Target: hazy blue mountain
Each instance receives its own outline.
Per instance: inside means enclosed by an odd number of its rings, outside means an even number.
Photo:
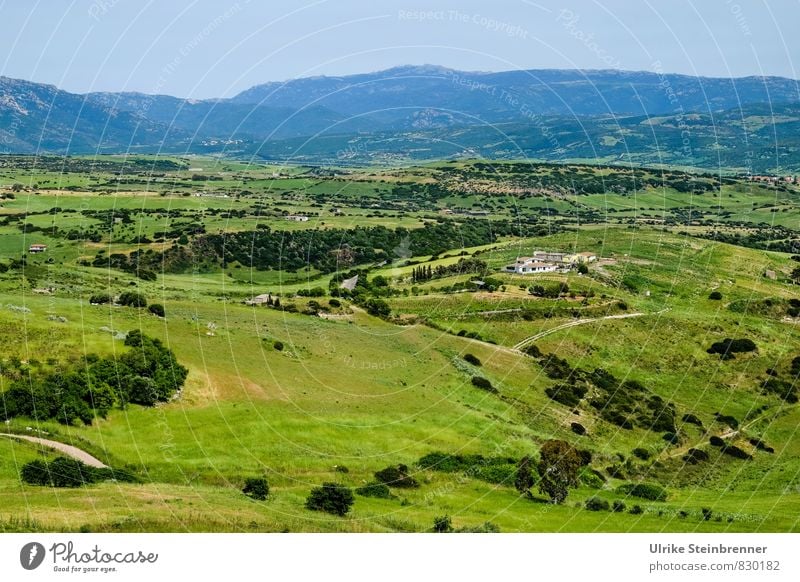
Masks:
[[[399,67],[378,72],[340,77],[313,77],[255,86],[230,99],[189,100],[170,96],[135,93],[70,94],[51,86],[0,77],[0,151],[15,152],[202,152],[296,159],[319,163],[352,163],[411,160],[477,155],[490,158],[589,159],[718,167],[765,169],[800,168],[800,92],[797,81],[773,76],[731,79],[616,71],[543,70],[490,73],[457,71],[429,65]]]

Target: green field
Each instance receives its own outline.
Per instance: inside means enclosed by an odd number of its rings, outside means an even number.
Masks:
[[[502,532],[787,532],[800,530],[800,412],[797,404],[762,387],[772,377],[794,385],[792,360],[800,355],[800,318],[792,307],[797,295],[794,253],[800,192],[794,187],[770,188],[735,179],[720,185],[707,175],[685,178],[705,184],[701,192],[683,192],[678,172],[663,188],[579,194],[557,181],[572,174],[623,185],[618,169],[550,166],[523,172],[506,163],[494,173],[470,162],[378,171],[353,169],[327,174],[313,168],[257,166],[227,160],[173,158],[179,168],[159,175],[105,171],[2,167],[0,213],[0,392],[28,377],[91,354],[115,358],[128,351],[121,338],[132,329],[161,340],[190,372],[178,397],[152,406],[114,406],[107,417],[65,425],[53,419],[8,418],[4,430],[69,443],[134,476],[136,482],[108,481],[68,489],[24,484],[19,472],[30,460],[55,458],[55,452],[0,436],[0,530],[7,531],[281,531],[430,532],[436,517],[450,515],[454,528],[497,528]],[[554,504],[535,486],[524,496],[514,488],[515,464],[526,455],[537,459],[543,443],[556,438],[592,455],[563,504]],[[374,480],[375,471],[404,463],[419,487],[393,488],[390,499],[356,496],[354,505],[344,518],[304,508],[310,489],[331,481],[356,489]],[[643,389],[619,406],[633,418],[640,401],[666,403],[675,411],[675,433],[638,422],[628,428],[610,420],[602,388],[586,379],[600,368],[621,382],[636,381]],[[264,268],[269,248],[245,261],[236,234],[252,237],[255,250],[258,232],[309,235],[305,269]],[[538,249],[596,253],[586,273],[570,271],[525,276],[502,273],[503,266]],[[406,243],[411,231],[423,234],[441,224],[467,229],[470,219],[521,226],[480,243],[436,247],[436,240]],[[498,472],[432,470],[418,461],[433,452],[500,459]],[[97,293],[115,296],[134,290],[167,310],[164,319],[143,308],[89,302]],[[374,227],[403,228],[400,245],[362,250],[383,260],[356,261],[365,231],[376,233],[370,241],[390,240]],[[150,250],[146,271],[102,266],[95,258]],[[758,348],[726,360],[706,350],[726,338],[747,338]],[[573,407],[556,401],[545,391],[575,379],[588,390]],[[625,485],[657,483],[669,493],[665,502],[630,496]],[[266,501],[251,500],[240,491],[250,477],[266,477],[271,491]],[[589,511],[584,502],[593,497],[626,504],[622,511]],[[558,378],[546,362],[549,354],[565,361],[574,375]],[[245,303],[267,292],[280,300],[280,308]],[[742,460],[709,442],[715,436],[749,456]],[[358,293],[341,292],[338,280],[359,275]],[[708,238],[714,230],[743,236],[736,245]],[[480,262],[482,271],[454,272],[463,258]],[[707,454],[695,465],[684,460],[690,448]],[[471,382],[475,376],[489,380],[495,391],[481,390]],[[341,241],[329,249],[323,231],[341,233]],[[414,279],[420,267],[439,273],[423,280]],[[45,253],[28,254],[32,243],[48,244]],[[774,239],[753,235],[782,225]],[[307,214],[308,222],[287,221],[286,214]],[[534,344],[541,357],[514,348]],[[374,312],[375,301],[384,302],[389,313]],[[335,269],[325,258],[339,252]],[[173,260],[186,254],[196,263]]]

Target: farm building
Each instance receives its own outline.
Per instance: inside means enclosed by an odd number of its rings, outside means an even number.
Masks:
[[[309,217],[304,215],[287,215],[284,219],[289,220],[301,222],[305,222],[309,220]]]
[[[536,258],[528,257],[517,258],[515,263],[503,267],[505,272],[521,274],[531,274],[538,273],[553,272],[557,270],[557,265],[550,263],[538,261]]]
[[[29,248],[29,253],[39,253],[46,252],[48,247],[46,244],[31,244]]]
[[[596,261],[597,257],[595,253],[589,252],[581,252],[574,255],[577,263],[590,263]]]

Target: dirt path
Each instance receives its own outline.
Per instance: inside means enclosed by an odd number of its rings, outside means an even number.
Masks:
[[[640,312],[605,316],[597,318],[580,319],[568,322],[526,338],[511,348],[518,351],[527,345],[541,338],[561,330],[566,329],[580,325],[606,320],[622,319],[638,317],[649,315],[658,315],[668,311],[665,309],[660,311],[651,313],[644,313]]]
[[[67,456],[80,461],[89,466],[100,468],[107,468],[107,465],[86,452],[76,447],[56,441],[35,437],[23,435],[0,433],[0,436],[26,441],[32,443],[61,452]]]

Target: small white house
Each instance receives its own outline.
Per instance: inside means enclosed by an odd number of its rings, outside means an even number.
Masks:
[[[285,217],[287,221],[288,220],[300,222],[305,222],[309,220],[309,217],[304,215],[288,215]]]

